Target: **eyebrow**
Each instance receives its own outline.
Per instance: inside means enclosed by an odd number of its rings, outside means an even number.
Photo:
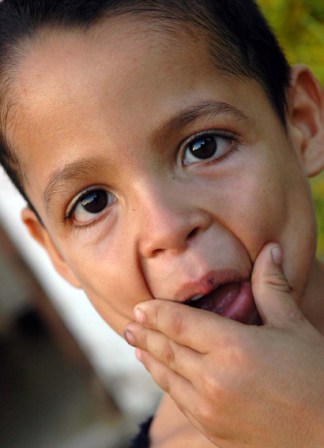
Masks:
[[[85,158],[66,164],[63,169],[62,167],[53,172],[50,177],[42,196],[42,199],[46,210],[48,213],[51,200],[57,193],[64,188],[67,182],[83,178],[92,173],[100,166],[102,166],[103,160],[96,158]]]
[[[237,120],[250,122],[250,120],[244,113],[228,103],[210,100],[200,102],[182,110],[162,124],[154,133],[153,141],[159,141],[169,135],[171,135],[203,116],[213,115],[228,114],[232,115]],[[42,198],[46,211],[48,212],[52,197],[59,193],[65,186],[67,182],[83,178],[92,173],[105,162],[101,159],[95,158],[86,158],[69,163],[55,171],[51,175],[44,191]]]
[[[157,140],[160,140],[160,135],[171,135],[178,130],[187,126],[202,116],[228,114],[232,115],[237,121],[243,121],[250,122],[251,120],[241,111],[235,107],[227,103],[213,100],[209,100],[200,102],[181,111],[161,126],[157,132],[156,131]]]

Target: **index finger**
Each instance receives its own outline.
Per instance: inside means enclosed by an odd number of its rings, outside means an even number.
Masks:
[[[186,305],[170,301],[154,299],[137,305],[134,310],[135,320],[143,326],[162,333],[178,344],[189,347],[201,353],[207,353],[211,346],[222,344],[226,341],[228,343],[229,339],[234,337],[243,324],[231,320],[211,312],[190,307]]]

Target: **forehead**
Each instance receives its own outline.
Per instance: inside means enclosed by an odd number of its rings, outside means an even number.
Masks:
[[[143,108],[148,98],[143,94],[149,91],[153,92],[161,83],[162,78],[166,89],[172,89],[176,76],[181,82],[176,87],[178,92],[182,83],[185,90],[199,74],[201,65],[209,64],[209,55],[206,49],[205,39],[196,32],[194,38],[185,27],[170,31],[130,18],[108,19],[86,31],[78,29],[65,30],[61,29],[44,29],[25,45],[23,58],[18,66],[10,91],[13,105],[12,112],[17,116],[20,126],[22,118],[26,125],[30,120],[34,126],[38,123],[43,125],[47,117],[49,125],[53,126],[53,116],[60,117],[65,124],[64,115],[68,114],[70,123],[73,119],[72,109],[87,106],[89,115],[98,111],[98,96],[105,111],[107,105],[116,113],[118,109],[124,113],[133,112],[132,108]],[[172,70],[172,82],[168,83],[165,76]],[[91,110],[90,96],[97,99],[92,104],[95,110]],[[138,97],[142,90],[142,101],[138,102]],[[191,74],[185,70],[189,66]],[[154,71],[154,76],[149,75]]]
[[[193,63],[198,56],[204,64],[209,58],[206,40],[198,30],[180,24],[171,28],[163,25],[163,20],[159,27],[132,17],[119,18],[107,19],[85,30],[77,28],[65,29],[41,29],[32,40],[28,41],[24,47],[24,55],[18,67],[14,90],[19,89],[21,103],[39,100],[45,97],[46,101],[55,99],[57,85],[63,88],[68,100],[86,82],[90,89],[99,82],[111,77],[115,84],[121,84],[126,92],[134,87],[131,82],[141,72],[146,73],[156,63],[165,62],[158,67],[162,75],[180,58],[188,63]],[[118,72],[118,78],[113,77]],[[184,81],[186,76],[182,73]]]

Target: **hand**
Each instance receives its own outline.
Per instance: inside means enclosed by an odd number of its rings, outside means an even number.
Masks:
[[[202,310],[191,308],[182,304],[160,300],[152,300],[138,305],[135,310],[136,322],[129,324],[125,334],[128,342],[137,347],[137,355],[159,386],[167,392],[194,426],[216,445],[223,448],[324,448],[324,338],[301,313],[296,304],[297,299],[288,284],[281,269],[281,252],[278,246],[270,243],[262,250],[255,263],[252,281],[253,294],[264,325],[259,327],[245,325]]]

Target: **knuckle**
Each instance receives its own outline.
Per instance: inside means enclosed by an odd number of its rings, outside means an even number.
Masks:
[[[217,417],[218,413],[216,408],[215,410],[215,405],[212,406],[211,404],[206,402],[207,401],[200,400],[198,404],[197,405],[197,420],[201,423],[204,428],[212,426],[214,429],[217,424]]]
[[[171,343],[169,342],[171,341],[166,341],[164,344],[162,354],[163,361],[168,365],[172,365],[174,362],[175,358],[175,354]]]
[[[235,378],[231,374],[229,378],[216,379],[215,376],[209,379],[206,383],[205,393],[206,401],[204,406],[202,406],[202,411],[204,411],[204,417],[207,421],[210,419],[216,418],[214,414],[215,410],[213,405],[216,401],[219,409],[222,410],[227,409],[233,403],[236,398],[235,383]],[[236,377],[236,382],[238,379]]]
[[[204,393],[207,397],[218,398],[218,397],[221,393],[221,387],[219,379],[218,379],[214,373],[215,372],[207,372],[203,377],[203,387]]]
[[[255,282],[255,287],[260,295],[263,295],[267,293],[269,287],[273,290],[275,290],[279,292],[287,294],[292,294],[293,290],[285,278],[281,275],[266,275],[263,281],[259,280]]]
[[[179,311],[175,311],[172,316],[172,318],[170,324],[170,329],[173,335],[180,335],[183,333],[184,329],[184,321],[182,313]]]
[[[151,325],[158,327],[160,327],[163,320],[163,314],[161,309],[155,302],[153,307],[152,307],[154,310],[150,316],[150,321]]]
[[[223,363],[224,367],[228,373],[233,372],[241,371],[249,366],[251,361],[251,357],[255,351],[254,342],[249,335],[247,335],[243,332],[241,332],[237,334],[232,334],[224,341],[223,348]]]
[[[204,404],[200,406],[199,411],[200,420],[206,424],[208,425],[208,423],[211,419],[211,411],[210,406],[209,406],[204,403]]]
[[[217,401],[220,405],[227,404],[234,400],[238,391],[243,383],[249,380],[255,364],[256,349],[253,342],[250,337],[238,334],[236,335],[231,335],[228,340],[224,341],[221,361],[216,368],[211,358],[208,368],[207,368],[203,376],[203,395]]]
[[[168,393],[170,393],[170,389],[169,385],[168,376],[166,370],[161,367],[156,369],[153,376],[155,381],[161,388],[163,390]]]
[[[229,361],[231,365],[236,366],[240,369],[247,367],[250,363],[251,354],[254,352],[254,348],[253,348],[250,340],[242,335],[240,338],[235,341],[235,343],[227,347],[227,354]]]
[[[148,337],[146,331],[139,331],[137,335],[137,346],[143,349],[147,349],[149,345],[148,342]]]
[[[307,320],[306,318],[300,309],[295,309],[290,312],[288,317],[289,319],[292,323],[296,323],[298,324],[302,322],[307,322]]]

